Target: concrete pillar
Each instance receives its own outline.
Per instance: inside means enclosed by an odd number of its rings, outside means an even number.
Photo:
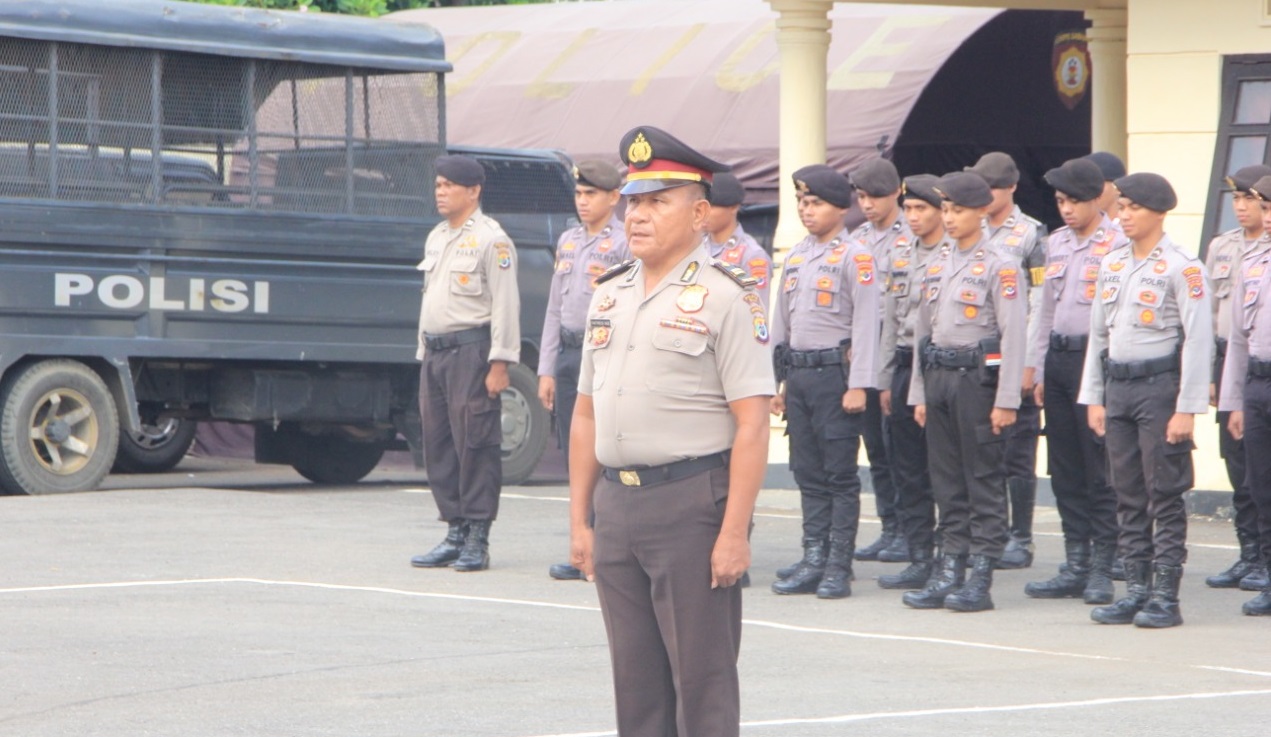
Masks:
[[[776,23],[780,63],[779,134],[779,217],[774,239],[776,250],[782,255],[806,234],[793,205],[795,192],[791,177],[795,170],[809,164],[826,162],[827,62],[831,23],[828,16],[834,0],[767,0],[780,15]]]
[[[1127,11],[1123,9],[1100,9],[1085,11],[1085,16],[1092,24],[1087,33],[1092,70],[1092,149],[1112,152],[1128,163],[1127,106]]]

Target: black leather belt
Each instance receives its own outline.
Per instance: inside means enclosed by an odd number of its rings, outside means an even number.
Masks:
[[[1127,362],[1119,362],[1108,359],[1105,363],[1105,369],[1106,377],[1110,379],[1125,380],[1145,378],[1179,370],[1180,362],[1177,354],[1141,361]]]
[[[1081,352],[1085,351],[1088,343],[1088,335],[1063,335],[1051,332],[1049,339],[1049,344],[1050,350],[1061,352]]]
[[[696,475],[703,472],[726,466],[730,457],[730,451],[723,451],[712,455],[678,461],[663,465],[647,467],[637,467],[622,469],[604,468],[603,475],[608,480],[616,482],[628,487],[648,487],[673,482]]]
[[[941,349],[929,344],[924,354],[924,366],[945,369],[966,369],[979,367],[981,353],[978,349]]]
[[[896,367],[912,367],[914,350],[909,347],[896,347],[894,355]]]
[[[1249,357],[1248,362],[1247,375],[1251,378],[1271,378],[1271,360],[1261,360],[1253,357]]]
[[[845,347],[807,351],[789,351],[786,355],[787,364],[792,368],[813,368],[832,365],[837,366],[843,364]]]
[[[479,342],[490,337],[490,327],[486,325],[445,334],[437,335],[425,335],[424,340],[426,349],[434,351],[445,350],[468,344]]]
[[[565,348],[580,348],[584,345],[585,331],[573,331],[562,327],[559,332],[560,336],[560,345]]]

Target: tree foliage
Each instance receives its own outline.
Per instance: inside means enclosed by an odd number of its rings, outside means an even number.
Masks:
[[[408,9],[447,6],[526,4],[551,2],[555,0],[192,0],[208,4],[283,10],[304,10],[367,16],[376,16],[395,11]]]

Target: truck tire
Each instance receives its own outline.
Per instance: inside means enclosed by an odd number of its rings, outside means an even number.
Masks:
[[[510,386],[502,394],[502,441],[501,445],[502,455],[503,483],[507,485],[518,485],[528,480],[536,468],[545,451],[551,430],[549,414],[538,399],[538,380],[534,372],[526,366],[520,363],[509,366]]]
[[[112,396],[101,377],[84,364],[71,360],[57,359],[37,362],[15,371],[0,386],[0,483],[10,494],[66,493],[92,490],[98,486],[113,465],[120,433],[118,415]]]
[[[171,470],[182,460],[194,441],[198,421],[169,417],[160,419],[154,424],[143,424],[141,431],[136,433],[121,432],[116,458],[112,469],[113,473],[161,473]]]
[[[292,467],[306,479],[319,484],[343,485],[355,483],[363,478],[375,468],[383,456],[385,449],[382,443],[360,442],[336,435],[305,436],[302,442],[295,444],[292,451]]]

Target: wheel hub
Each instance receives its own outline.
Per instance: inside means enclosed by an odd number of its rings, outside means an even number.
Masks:
[[[71,428],[62,418],[57,418],[47,424],[44,430],[45,438],[50,442],[59,445],[65,443],[67,439],[71,436]]]

